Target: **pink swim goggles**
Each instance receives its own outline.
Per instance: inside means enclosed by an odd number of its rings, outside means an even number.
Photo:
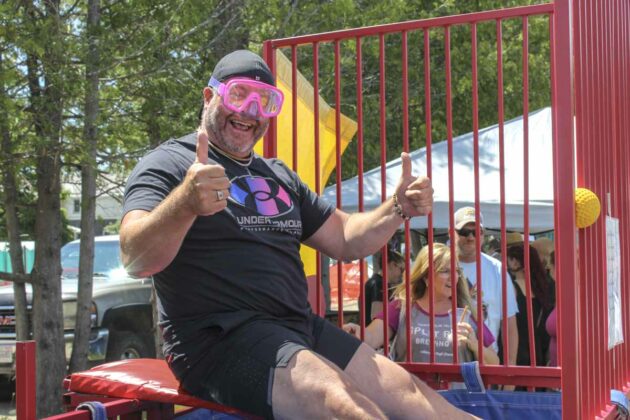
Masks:
[[[208,85],[216,90],[223,99],[224,106],[230,110],[239,113],[244,113],[251,116],[256,117],[260,114],[263,117],[268,118],[277,116],[281,110],[283,102],[283,95],[282,91],[271,85],[246,78],[234,78],[229,80],[225,83],[220,82],[214,78],[211,78]]]

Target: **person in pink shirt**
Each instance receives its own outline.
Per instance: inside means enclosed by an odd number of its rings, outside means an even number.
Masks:
[[[436,363],[453,363],[452,299],[452,288],[457,287],[457,326],[458,360],[462,362],[474,360],[478,360],[478,340],[477,325],[472,317],[472,313],[464,308],[472,308],[467,282],[458,266],[456,273],[451,274],[450,248],[445,245],[437,243],[433,245],[434,334]],[[411,269],[410,284],[412,304],[411,309],[411,317],[412,362],[428,362],[430,355],[430,326],[429,261],[429,249],[426,245],[420,252]],[[393,338],[391,355],[395,361],[406,361],[407,357],[405,304],[406,290],[404,283],[394,290],[394,299],[387,305],[389,336]],[[381,311],[365,330],[365,342],[376,350],[384,345],[383,333],[384,317]],[[484,364],[499,364],[499,359],[495,351],[490,346],[496,340],[484,324],[482,331],[484,349],[483,354]],[[358,326],[349,323],[345,328],[348,332],[358,334]]]

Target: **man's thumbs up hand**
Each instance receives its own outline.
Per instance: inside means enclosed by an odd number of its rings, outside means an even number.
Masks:
[[[196,158],[194,162],[188,170],[184,183],[187,203],[192,212],[196,215],[211,215],[221,211],[227,207],[227,200],[230,195],[230,181],[226,176],[224,167],[218,164],[208,164],[208,135],[204,130],[199,129],[197,136]]]
[[[402,210],[403,214],[410,217],[414,216],[427,215],[432,211],[433,201],[433,190],[431,180],[425,176],[421,176],[417,177],[412,174],[412,164],[410,155],[404,152],[401,154],[402,166],[402,174],[396,190],[397,201]]]

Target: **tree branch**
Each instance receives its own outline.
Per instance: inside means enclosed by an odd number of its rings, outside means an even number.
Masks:
[[[33,283],[34,277],[30,274],[23,274],[3,272],[0,272],[0,280],[9,281],[11,282],[24,284],[29,283]]]

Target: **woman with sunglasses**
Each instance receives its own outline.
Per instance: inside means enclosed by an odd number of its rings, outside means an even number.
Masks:
[[[453,281],[457,290],[457,324],[458,358],[460,362],[478,360],[477,326],[469,311],[464,308],[472,308],[467,283],[458,267],[456,273],[452,276],[451,269],[450,247],[436,242],[433,246],[433,277],[435,361],[441,363],[453,363],[452,328],[452,299]],[[425,246],[420,252],[411,269],[410,283],[411,297],[411,318],[412,362],[428,362],[430,358],[430,332],[429,247]],[[391,354],[395,361],[407,361],[406,326],[406,288],[404,282],[394,291],[394,300],[388,304],[388,331],[393,340]],[[383,347],[383,313],[380,313],[365,330],[365,343],[376,349]],[[495,351],[490,346],[495,340],[492,334],[484,325],[482,332],[484,347],[484,364],[499,364],[499,359]],[[349,324],[345,330],[358,335],[358,326]]]

